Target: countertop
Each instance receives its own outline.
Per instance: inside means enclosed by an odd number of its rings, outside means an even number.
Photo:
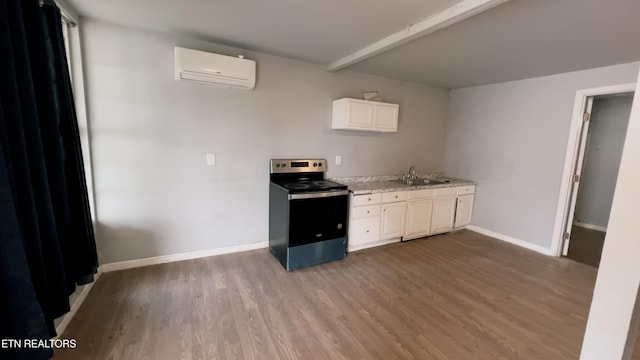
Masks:
[[[402,184],[395,181],[400,179],[400,176],[372,176],[368,177],[359,177],[337,178],[332,178],[331,180],[348,186],[348,189],[355,195],[359,195],[383,192],[402,191],[406,191],[422,189],[441,188],[470,185],[475,185],[475,182],[471,181],[446,177],[441,176],[435,177],[420,177],[426,179],[431,179],[439,181],[449,181],[446,183],[420,185],[412,185]]]

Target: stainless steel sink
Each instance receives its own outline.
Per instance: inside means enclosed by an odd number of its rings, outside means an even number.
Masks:
[[[397,180],[392,180],[392,182],[402,185],[413,186],[430,185],[434,185],[445,184],[446,182],[447,181],[432,180],[428,179],[424,179],[406,180],[399,179]]]

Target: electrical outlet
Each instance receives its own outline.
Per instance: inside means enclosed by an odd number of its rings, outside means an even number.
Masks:
[[[335,160],[335,165],[341,165],[341,155],[336,155]]]
[[[206,155],[206,161],[207,165],[211,165],[209,166],[215,165],[216,161],[216,159],[215,154],[211,153],[207,154]]]

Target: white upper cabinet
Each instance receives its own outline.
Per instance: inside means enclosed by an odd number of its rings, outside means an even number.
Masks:
[[[374,124],[374,109],[372,105],[356,102],[347,102],[346,105],[346,121],[348,126],[355,128],[364,129],[372,129]],[[334,115],[334,119],[336,118]],[[335,104],[334,107],[335,110]]]
[[[399,105],[395,104],[379,103],[374,103],[374,127],[377,131],[388,132],[397,132],[398,124],[398,119]]]
[[[347,98],[344,98],[333,101],[332,125],[332,129],[354,130],[384,132],[397,132],[399,105],[379,102]]]

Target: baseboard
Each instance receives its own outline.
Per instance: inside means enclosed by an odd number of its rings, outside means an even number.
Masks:
[[[550,248],[546,248],[520,239],[515,238],[488,230],[474,225],[467,225],[466,229],[491,237],[525,248],[532,250],[545,255],[554,256],[554,252]]]
[[[574,221],[573,224],[573,225],[588,229],[603,232],[607,232],[607,227],[600,226],[586,223],[583,223],[578,221]]]
[[[264,248],[268,247],[268,241],[263,242],[253,243],[221,248],[211,249],[182,253],[145,258],[111,263],[105,264],[101,266],[101,272],[108,272],[133,268],[172,262],[207,257],[226,254],[246,251]]]
[[[362,250],[374,247],[400,242],[400,238],[395,238],[393,239],[385,240],[359,245],[354,246],[347,249],[347,252],[353,252]]]
[[[101,274],[100,270],[94,275],[94,281],[85,285],[75,300],[70,307],[70,311],[63,316],[60,322],[56,327],[57,336],[54,338],[59,338],[63,333],[70,322],[86,298],[90,291],[94,285],[99,279]]]

